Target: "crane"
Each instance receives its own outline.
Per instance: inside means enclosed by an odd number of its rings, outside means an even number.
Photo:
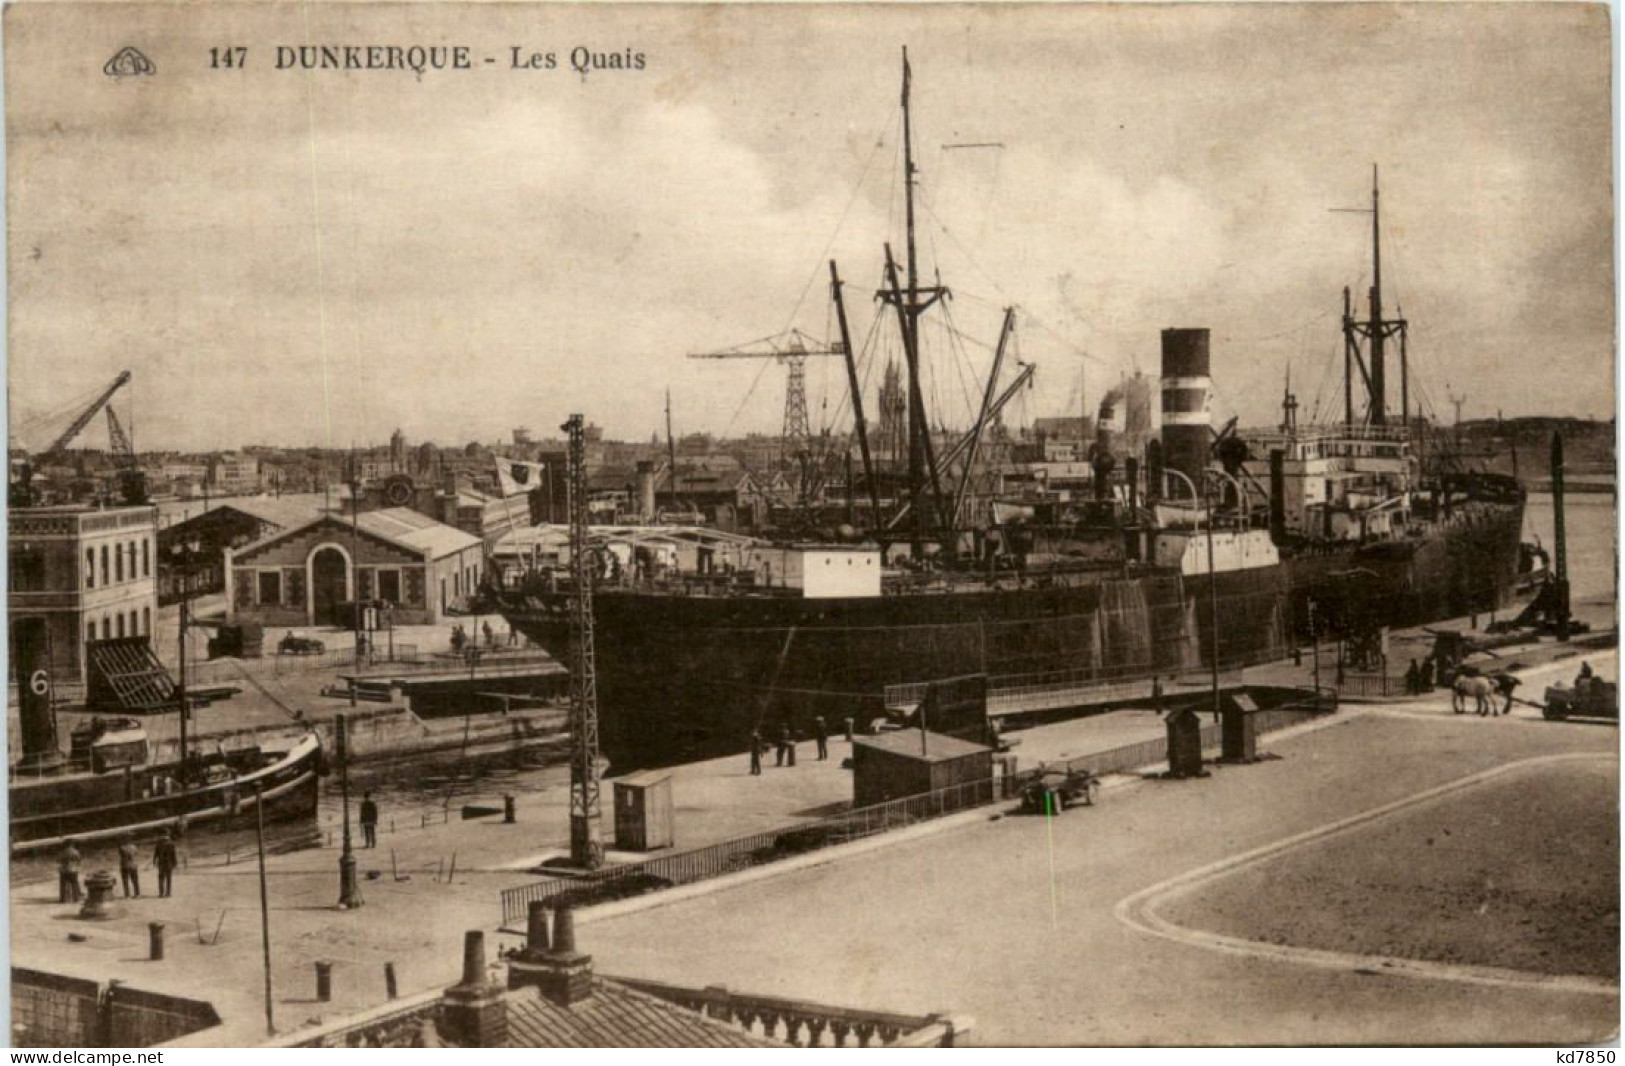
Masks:
[[[839,342],[826,346],[796,328],[787,332],[732,349],[692,353],[687,356],[692,359],[775,359],[787,366],[788,372],[783,425],[784,451],[784,465],[789,466],[791,459],[808,452],[811,434],[805,391],[805,360],[810,357],[846,355],[846,348]]]
[[[16,479],[11,483],[11,504],[15,507],[31,506],[35,502],[32,485],[33,469],[61,453],[105,407],[107,417],[112,458],[115,467],[119,499],[125,504],[139,504],[147,502],[144,479],[139,471],[132,446],[110,402],[115,393],[132,379],[130,370],[123,370],[46,448],[18,467]]]

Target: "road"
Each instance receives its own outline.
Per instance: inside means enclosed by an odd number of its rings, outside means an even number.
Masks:
[[[1180,782],[1144,781],[1109,790],[1100,808],[1073,811],[1053,821],[1011,816],[672,905],[583,924],[580,941],[606,971],[891,1010],[969,1014],[980,1044],[1149,1044],[1569,1043],[1600,1039],[1615,1030],[1618,995],[1476,986],[1448,980],[1359,973],[1228,954],[1131,930],[1113,912],[1120,900],[1177,875],[1518,759],[1569,752],[1614,753],[1618,732],[1608,725],[1451,715],[1447,703],[1431,699],[1397,712],[1365,712],[1270,744],[1279,759],[1217,770],[1208,779]]]

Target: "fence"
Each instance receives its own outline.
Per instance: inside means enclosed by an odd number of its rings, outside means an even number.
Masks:
[[[1359,698],[1382,698],[1407,694],[1407,680],[1403,675],[1393,676],[1385,674],[1364,674],[1346,673],[1336,684],[1337,691],[1344,696]]]
[[[817,821],[757,833],[684,852],[608,869],[586,879],[558,878],[502,890],[501,897],[504,924],[524,920],[530,902],[539,901],[583,907],[704,880],[827,847],[864,838],[1008,798],[1043,771],[1035,769],[1010,777],[996,777],[957,784],[948,788],[865,807]],[[1118,773],[1153,764],[1166,757],[1166,740],[1159,737],[1049,765],[1044,769],[1087,770],[1096,774]],[[1323,693],[1293,703],[1255,713],[1255,727],[1261,733],[1305,722],[1336,709],[1336,694]],[[1216,724],[1203,727],[1201,734],[1204,750],[1220,745],[1222,728]]]

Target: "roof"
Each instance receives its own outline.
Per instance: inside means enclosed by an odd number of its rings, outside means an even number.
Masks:
[[[357,526],[373,535],[405,545],[425,554],[432,560],[471,548],[481,547],[482,540],[460,529],[443,524],[405,506],[361,513],[355,520]]]
[[[978,754],[991,753],[992,749],[986,746],[943,734],[925,731],[925,752],[922,754],[922,731],[909,729],[881,733],[871,737],[861,736],[854,738],[854,745],[934,763],[948,761]]]
[[[314,494],[300,497],[255,497],[233,498],[222,502],[212,510],[230,509],[235,510],[282,529],[305,524],[325,512],[321,497]]]
[[[747,1032],[740,1028],[635,990],[610,979],[594,977],[592,996],[570,1007],[557,1006],[532,987],[508,992],[508,1046],[516,1048],[695,1047],[743,1048],[780,1047],[787,1046]]]

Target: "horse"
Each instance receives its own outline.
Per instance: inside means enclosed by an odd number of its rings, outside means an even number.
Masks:
[[[1479,716],[1486,716],[1495,712],[1494,696],[1496,688],[1492,680],[1483,676],[1469,675],[1457,676],[1453,686],[1453,708],[1456,714],[1465,714],[1465,702],[1470,696],[1475,702],[1476,710]]]

